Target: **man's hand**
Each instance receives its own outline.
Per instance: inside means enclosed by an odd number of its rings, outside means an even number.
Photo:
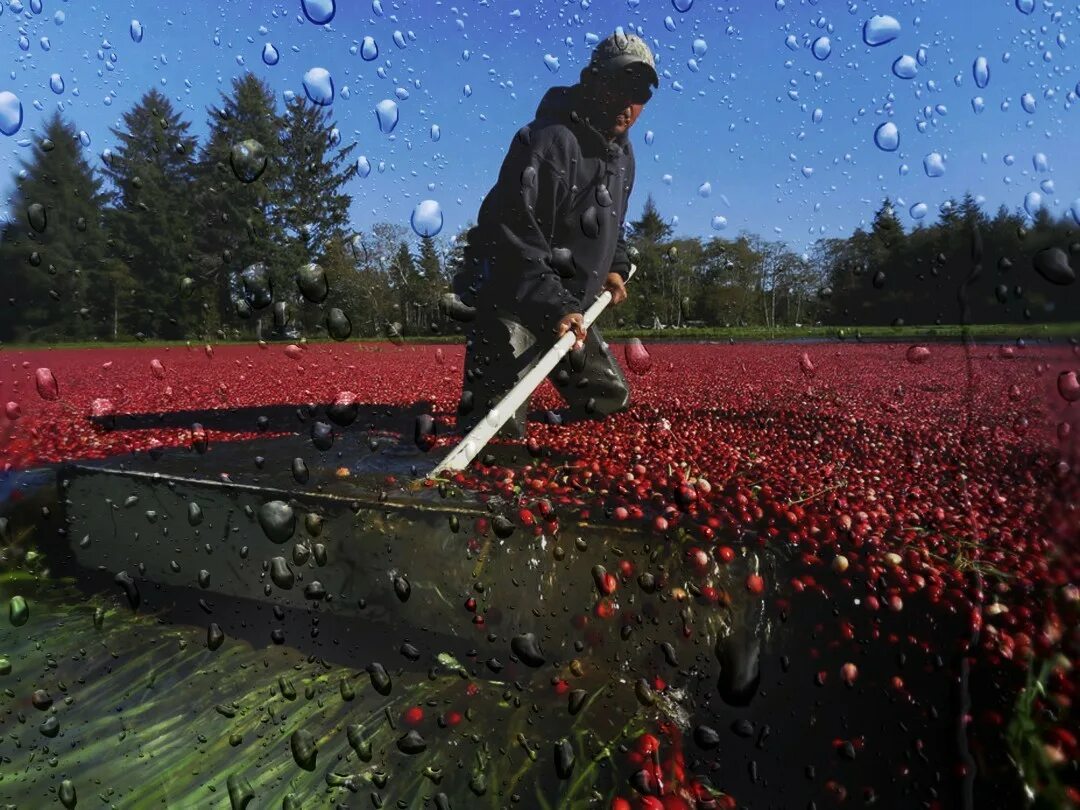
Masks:
[[[559,322],[555,330],[556,336],[560,338],[570,330],[578,337],[573,349],[577,350],[583,347],[586,333],[583,316],[581,313],[571,313],[564,316]]]
[[[618,273],[610,272],[607,276],[602,290],[611,291],[612,297],[611,305],[617,306],[626,300],[627,294],[624,281]]]

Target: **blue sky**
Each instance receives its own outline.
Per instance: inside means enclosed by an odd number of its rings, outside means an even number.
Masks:
[[[944,199],[971,191],[991,207],[1021,208],[1032,191],[1056,214],[1080,198],[1078,59],[1080,5],[1027,0],[938,0],[861,3],[841,0],[747,0],[743,4],[674,0],[407,0],[339,0],[329,25],[315,25],[302,14],[301,1],[202,2],[1,0],[0,37],[4,41],[0,89],[18,95],[26,115],[20,132],[0,139],[0,199],[8,200],[18,158],[44,117],[59,106],[87,134],[95,166],[120,115],[152,84],[171,97],[203,135],[207,110],[234,76],[250,68],[280,93],[303,93],[302,75],[313,66],[329,70],[337,89],[332,111],[344,138],[375,167],[368,177],[351,182],[353,227],[362,230],[379,220],[408,225],[413,206],[426,198],[440,202],[448,237],[474,217],[516,129],[530,119],[546,87],[574,82],[591,49],[586,36],[639,27],[658,55],[662,84],[632,132],[639,167],[631,214],[636,217],[649,192],[680,235],[715,235],[714,218],[724,217],[726,237],[747,230],[805,249],[822,236],[841,236],[869,220],[884,196],[895,198],[904,225],[913,226],[911,207],[923,203],[930,223]],[[895,40],[873,48],[863,42],[863,26],[873,15],[891,15],[901,28]],[[373,107],[403,88],[409,97],[399,101],[400,122],[391,136],[380,132]],[[898,128],[899,148],[888,153],[875,146],[874,130],[889,120]],[[991,76],[985,89],[976,86],[972,65],[984,56]],[[376,40],[379,58],[365,62],[360,53],[364,36]],[[940,156],[944,174],[930,178],[923,164],[933,152]],[[267,41],[281,54],[270,67],[260,57]],[[54,72],[64,79],[62,95],[49,88]],[[133,18],[143,25],[140,43],[129,34]],[[704,40],[705,52],[695,58],[696,39]],[[552,73],[544,57],[554,57],[560,67]],[[975,96],[983,97],[983,112],[972,109]],[[1030,113],[1021,100],[1027,93],[1035,103]]]

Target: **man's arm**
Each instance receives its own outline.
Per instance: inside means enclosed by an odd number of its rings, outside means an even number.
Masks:
[[[504,266],[492,268],[492,283],[504,298],[513,297],[515,310],[524,323],[539,335],[552,330],[566,314],[581,312],[581,304],[564,286],[552,263],[553,230],[569,191],[562,177],[558,159],[542,149],[516,138],[500,173],[500,209],[498,213],[498,235],[504,249],[499,252],[498,260]]]
[[[621,277],[624,282],[628,279],[631,262],[629,258],[628,247],[624,237],[624,229],[621,224],[614,258],[609,272],[617,274]]]
[[[631,157],[631,176],[629,185],[626,192],[626,198],[624,212],[620,221],[619,232],[616,248],[610,271],[619,275],[624,282],[628,279],[631,262],[629,256],[628,246],[625,239],[625,227],[626,211],[629,207],[629,202],[632,192],[634,179],[633,175],[637,170]]]

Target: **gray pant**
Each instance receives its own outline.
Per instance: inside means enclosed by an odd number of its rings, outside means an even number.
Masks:
[[[462,398],[458,408],[457,421],[462,433],[472,429],[524,374],[530,364],[554,344],[554,336],[540,339],[506,312],[477,317],[468,333]],[[564,419],[598,418],[627,409],[629,401],[629,387],[621,369],[594,324],[587,332],[583,348],[567,354],[549,376],[568,406]],[[525,438],[527,404],[525,402],[497,434],[507,438]]]

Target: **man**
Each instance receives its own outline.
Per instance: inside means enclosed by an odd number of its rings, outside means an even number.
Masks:
[[[634,154],[627,135],[658,83],[654,57],[642,38],[620,31],[597,45],[576,86],[550,88],[538,107],[534,121],[518,131],[503,162],[497,182],[483,201],[476,226],[468,232],[464,266],[454,279],[454,290],[472,321],[467,343],[463,390],[458,410],[458,426],[466,433],[514,386],[530,363],[569,330],[578,341],[550,377],[568,404],[570,418],[599,417],[626,409],[630,397],[626,380],[595,327],[585,331],[582,314],[602,290],[611,290],[613,306],[624,302],[630,262],[622,232],[635,173]],[[526,404],[500,430],[501,437],[525,438]]]

